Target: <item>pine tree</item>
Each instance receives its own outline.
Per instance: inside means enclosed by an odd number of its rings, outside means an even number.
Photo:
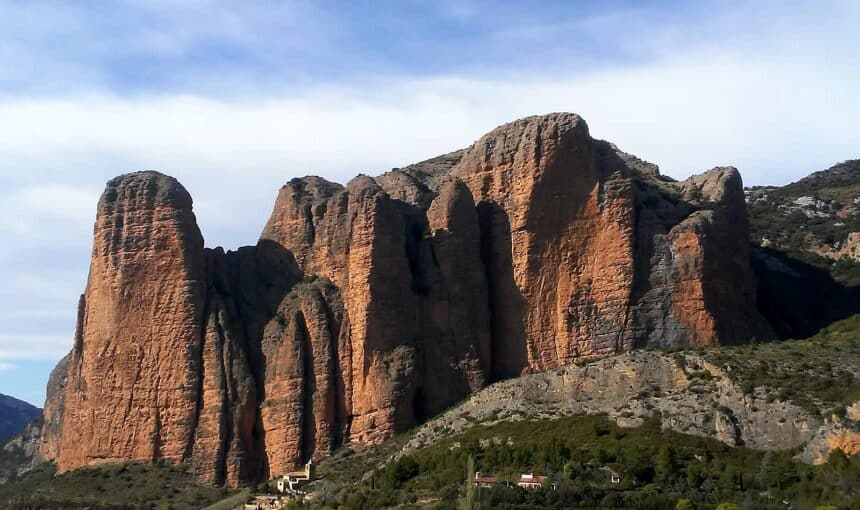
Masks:
[[[667,481],[674,471],[674,452],[668,442],[662,442],[658,452],[655,462],[656,475],[663,481]]]
[[[467,462],[464,495],[459,505],[461,510],[475,510],[476,506],[476,489],[472,478],[475,472],[475,463],[473,455],[469,455]]]
[[[758,481],[761,486],[765,488],[771,487],[776,477],[776,460],[774,454],[769,451],[763,455],[760,467],[757,476]]]

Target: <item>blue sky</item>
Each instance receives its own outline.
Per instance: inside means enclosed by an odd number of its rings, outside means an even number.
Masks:
[[[41,405],[49,369],[71,346],[77,297],[85,285],[96,200],[107,178],[136,169],[154,168],[178,177],[194,195],[196,213],[208,245],[231,248],[254,243],[281,184],[295,176],[315,173],[343,183],[358,172],[376,173],[465,146],[496,125],[525,115],[570,110],[585,116],[593,134],[660,165],[664,173],[681,178],[717,165],[737,165],[748,184],[782,184],[845,159],[860,157],[860,97],[860,52],[856,52],[860,5],[855,1],[809,2],[726,1],[712,2],[487,2],[477,1],[273,2],[148,1],[0,2],[0,282],[0,391]]]

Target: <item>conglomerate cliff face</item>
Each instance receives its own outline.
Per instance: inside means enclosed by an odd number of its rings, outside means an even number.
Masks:
[[[486,256],[492,296],[494,372],[500,376],[555,367],[584,356],[607,354],[647,345],[710,345],[742,341],[754,335],[769,336],[769,328],[755,314],[755,283],[749,268],[744,198],[739,172],[732,168],[717,168],[678,184],[660,179],[656,168],[620,152],[606,142],[593,140],[583,119],[570,113],[523,119],[494,130],[470,147],[451,173],[466,183],[479,203],[487,239]]]
[[[159,459],[184,463],[206,481],[235,485],[277,475],[345,443],[373,444],[422,422],[494,380],[556,367],[583,357],[622,352],[645,346],[695,346],[735,343],[772,334],[755,310],[755,283],[750,270],[745,206],[739,173],[733,168],[715,169],[680,183],[661,177],[655,167],[590,137],[585,121],[573,114],[553,114],[502,125],[466,149],[373,178],[359,175],[345,187],[314,176],[291,180],[282,188],[258,244],[232,252],[204,249],[188,193],[172,178],[151,171],[128,174],[110,181],[99,204],[90,277],[81,302],[74,348],[52,378],[41,452],[63,471],[98,462]]]
[[[203,240],[192,213],[191,198],[175,179],[151,173],[136,173],[110,181],[99,203],[90,274],[79,314],[80,321],[68,367],[62,425],[64,432],[59,438],[58,462],[60,471],[95,461],[160,458],[174,462],[182,461],[194,432],[197,410],[197,390],[201,374],[199,359],[204,302]]]

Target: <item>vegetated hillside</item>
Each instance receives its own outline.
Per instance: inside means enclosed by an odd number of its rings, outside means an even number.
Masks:
[[[782,187],[754,187],[745,189],[753,246],[753,266],[759,281],[758,306],[778,334],[784,338],[810,335],[833,321],[860,312],[860,160],[850,160]]]
[[[739,385],[745,394],[753,394],[757,388],[764,388],[768,400],[792,401],[811,414],[827,416],[833,414],[844,416],[849,405],[860,400],[860,321],[860,315],[835,323],[807,339],[708,350],[704,357],[726,371],[731,380]]]
[[[812,508],[822,503],[851,509],[860,503],[860,456],[847,457],[839,450],[831,454],[824,465],[810,466],[792,458],[793,451],[762,452],[740,447],[729,447],[712,439],[663,430],[656,416],[633,428],[622,428],[606,417],[597,415],[498,423],[491,426],[478,426],[398,459],[366,480],[340,492],[333,500],[350,508],[452,508],[471,496],[465,487],[466,473],[494,474],[502,481],[517,481],[521,472],[548,475],[549,481],[538,491],[500,485],[472,492],[473,509],[532,508],[674,508],[683,499],[699,508],[711,508],[722,502],[732,502],[747,508]],[[611,483],[612,471],[619,475],[621,483]],[[557,483],[556,491],[549,483]]]
[[[855,264],[833,265],[843,258],[848,262],[860,263],[860,211],[860,160],[851,160],[836,165],[826,170],[816,172],[797,182],[781,187],[754,187],[745,190],[750,218],[752,239],[757,245],[779,249],[818,267],[833,271],[835,278],[842,283],[853,285],[860,283],[860,272]]]
[[[643,351],[582,363],[494,384],[417,429],[377,449],[354,452],[344,449],[318,465],[323,478],[314,486],[323,499],[345,504],[350,508],[368,508],[412,502],[447,508],[462,496],[465,468],[469,455],[475,458],[476,470],[506,475],[533,471],[559,478],[562,490],[534,493],[497,489],[482,495],[487,508],[548,508],[564,506],[623,506],[643,508],[671,508],[678,499],[688,498],[699,504],[714,505],[721,501],[741,502],[750,508],[784,507],[783,499],[800,509],[828,503],[847,508],[859,504],[860,442],[860,322],[860,315],[832,325],[809,339],[673,352]],[[619,486],[606,482],[605,465],[623,475]]]
[[[0,487],[0,508],[13,510],[48,509],[109,509],[113,510],[142,509],[198,510],[224,498],[231,493],[226,489],[202,485],[181,468],[160,463],[148,464],[114,464],[91,468],[84,468],[54,477],[55,466],[47,462],[17,481]]]
[[[0,441],[3,441],[10,437],[23,431],[26,425],[32,420],[41,415],[42,410],[26,402],[4,394],[0,394]]]

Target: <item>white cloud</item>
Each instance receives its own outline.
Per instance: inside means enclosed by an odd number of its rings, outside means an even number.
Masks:
[[[99,193],[94,189],[83,189],[71,186],[47,185],[37,185],[23,188],[17,191],[4,206],[29,212],[35,212],[42,217],[51,219],[76,221],[84,219],[91,219],[95,210],[95,202]]]
[[[62,99],[8,99],[0,102],[0,149],[0,174],[22,187],[13,209],[91,222],[97,190],[112,175],[139,168],[155,168],[179,177],[195,196],[202,225],[216,236],[217,225],[236,226],[253,219],[261,226],[278,186],[293,176],[315,173],[343,182],[359,172],[374,173],[468,145],[481,134],[503,122],[525,115],[561,110],[578,112],[588,120],[594,136],[612,140],[627,150],[661,165],[665,172],[679,178],[723,163],[739,166],[748,183],[782,183],[856,154],[860,136],[854,126],[860,114],[860,101],[853,99],[852,83],[860,83],[860,71],[845,68],[837,77],[810,59],[790,61],[742,60],[706,54],[666,61],[659,66],[626,67],[577,76],[522,77],[497,81],[460,78],[405,79],[284,94],[252,101],[183,96],[153,96],[130,98],[96,94]],[[219,238],[218,243],[250,242],[254,237],[241,233],[233,239]]]
[[[15,365],[12,364],[7,362],[0,361],[0,372],[2,372],[10,370],[15,368]]]
[[[9,360],[24,359],[30,360],[37,359],[52,360],[57,359],[69,351],[72,345],[72,332],[68,335],[12,335],[0,333],[0,363],[10,364]]]

